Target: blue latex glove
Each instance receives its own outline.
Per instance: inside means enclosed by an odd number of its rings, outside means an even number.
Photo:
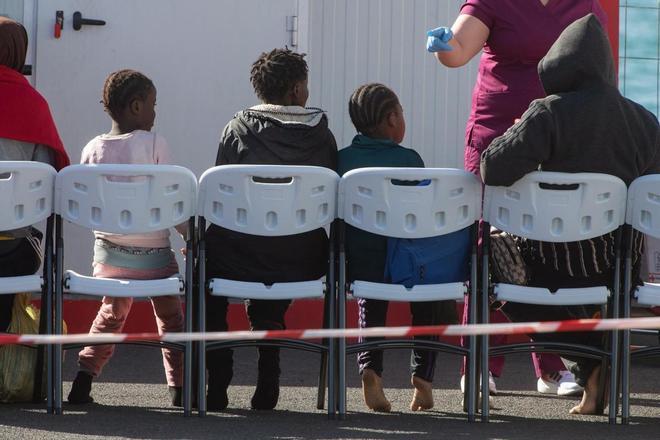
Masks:
[[[438,28],[431,30],[427,32],[427,51],[430,52],[448,51],[452,51],[454,49],[447,42],[453,38],[453,33],[450,28],[446,27],[438,27]]]

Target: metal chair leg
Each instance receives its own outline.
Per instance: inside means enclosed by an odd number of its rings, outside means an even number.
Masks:
[[[320,368],[318,380],[317,399],[317,409],[322,410],[325,406],[325,402],[326,380],[326,376],[328,372],[328,357],[327,353],[323,353],[321,356]]]
[[[62,335],[62,323],[63,267],[63,248],[62,225],[61,217],[56,216],[56,275],[55,280],[56,284],[54,333],[58,335]],[[62,414],[62,353],[63,355],[62,345],[56,344],[52,348],[53,356],[53,381],[54,403],[54,414]]]
[[[337,301],[338,317],[337,328],[342,329],[346,328],[346,258],[344,246],[345,230],[344,225],[340,223],[339,238],[339,264],[338,291],[339,293]],[[346,338],[339,338],[336,342],[338,350],[337,357],[337,363],[338,399],[337,397],[338,419],[343,420],[346,416]]]
[[[199,236],[198,243],[198,290],[197,294],[198,314],[198,331],[202,333],[206,332],[206,307],[205,303],[206,297],[206,270],[205,235],[206,225],[204,217],[198,217],[198,231]],[[197,395],[198,415],[203,418],[206,414],[206,341],[198,341],[198,372],[197,372],[198,386]]]

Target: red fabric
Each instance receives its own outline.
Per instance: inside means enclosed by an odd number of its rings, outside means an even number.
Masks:
[[[0,65],[0,138],[3,138],[43,145],[52,149],[55,153],[55,168],[58,170],[70,164],[69,159],[58,133],[47,103],[43,97],[30,85],[23,75],[7,67]]]

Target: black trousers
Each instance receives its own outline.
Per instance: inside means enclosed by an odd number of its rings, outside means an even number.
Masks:
[[[412,318],[412,325],[417,326],[445,324],[454,324],[458,321],[455,301],[437,301],[433,302],[409,302]],[[389,301],[366,299],[358,299],[359,311],[359,327],[364,328],[385,326]],[[411,374],[429,382],[433,380],[437,351],[414,349],[411,354],[410,364]],[[373,370],[381,377],[383,369],[383,350],[370,350],[358,353],[357,359],[360,375],[365,368]],[[417,339],[437,341],[437,336],[427,335],[414,337]],[[382,338],[369,338],[368,341],[382,340]]]
[[[291,300],[245,300],[245,306],[251,330],[285,330],[284,316],[291,302]],[[215,387],[226,388],[229,384],[233,375],[233,349],[220,349],[207,352],[207,367],[209,374],[209,388]],[[206,309],[206,330],[211,332],[228,330],[227,318],[228,302],[226,297],[207,296]],[[259,347],[259,359],[258,368],[260,376],[279,376],[280,372],[279,361],[279,348],[271,347]]]

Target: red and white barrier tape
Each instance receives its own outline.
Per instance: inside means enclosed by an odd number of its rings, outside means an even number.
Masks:
[[[459,336],[505,334],[510,335],[540,333],[597,331],[636,329],[660,329],[660,317],[612,319],[588,319],[564,321],[455,325],[403,327],[378,327],[370,328],[291,330],[245,331],[191,333],[169,333],[161,335],[153,333],[116,334],[29,335],[0,334],[0,345],[21,344],[25,345],[44,344],[82,344],[115,343],[145,341],[183,342],[190,341],[210,341],[256,339],[313,339],[332,338],[407,337],[423,335]]]

